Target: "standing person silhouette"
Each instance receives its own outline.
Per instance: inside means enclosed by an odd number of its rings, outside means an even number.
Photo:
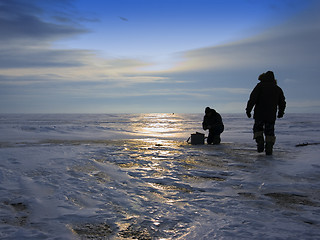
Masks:
[[[202,125],[204,130],[209,130],[207,141],[208,144],[220,144],[221,140],[220,135],[224,130],[224,126],[222,120],[221,115],[213,109],[209,108],[211,107],[206,107],[205,112],[205,114]]]
[[[247,103],[246,112],[248,118],[251,118],[251,112],[254,106],[254,113],[253,117],[255,121],[254,123],[253,130],[254,138],[257,144],[257,151],[262,153],[265,149],[266,155],[272,155],[273,149],[274,144],[276,139],[274,131],[274,127],[276,119],[276,117],[281,118],[283,117],[286,106],[285,96],[281,88],[277,84],[277,82],[272,71],[265,72],[267,73],[262,73],[259,77],[260,83],[258,83],[251,93],[249,99]],[[265,140],[263,135],[263,134],[265,135]]]

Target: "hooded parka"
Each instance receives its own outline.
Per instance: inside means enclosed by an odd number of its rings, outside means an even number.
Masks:
[[[260,83],[258,83],[251,93],[249,99],[247,103],[246,112],[249,114],[254,106],[254,119],[260,121],[271,122],[275,122],[278,109],[278,116],[281,117],[283,116],[286,105],[284,94],[281,88],[277,84],[276,80],[275,80],[273,72],[269,71],[264,73],[259,76]]]

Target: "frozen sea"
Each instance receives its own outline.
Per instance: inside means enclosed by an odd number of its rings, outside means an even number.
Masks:
[[[272,157],[256,152],[252,134],[253,120],[246,118],[245,114],[222,114],[226,130],[222,135],[222,142],[219,146],[205,145],[191,145],[186,142],[191,133],[204,132],[201,128],[203,114],[5,114],[0,114],[0,239],[198,239],[320,239],[320,144],[320,114],[287,114],[276,122],[277,140]],[[297,148],[300,143],[310,143]]]

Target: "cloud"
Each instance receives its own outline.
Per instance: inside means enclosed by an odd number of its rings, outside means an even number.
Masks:
[[[57,22],[49,21],[49,18],[45,21],[45,11],[37,5],[38,1],[0,0],[0,69],[21,68],[41,68],[72,67],[85,65],[88,58],[93,55],[93,52],[85,50],[78,50],[54,49],[51,44],[57,40],[76,36],[88,32],[88,30],[78,24],[66,23],[62,24]]]
[[[184,62],[175,68],[174,71],[185,71],[213,69],[238,69],[246,67],[276,66],[282,68],[303,67],[316,66],[320,59],[320,55],[318,49],[318,45],[320,41],[320,25],[316,23],[320,22],[320,15],[308,12],[308,14],[302,15],[286,23],[268,30],[260,35],[227,44],[217,46],[209,47],[183,52],[181,54],[184,58]]]
[[[85,27],[81,26],[80,22],[85,21],[98,21],[98,19],[90,18],[82,15],[72,8],[72,1],[63,0],[59,1],[40,1],[0,0],[0,69],[3,76],[7,75],[7,79],[11,79],[15,84],[38,81],[40,75],[44,82],[53,81],[93,81],[116,82],[124,84],[128,84],[154,81],[158,81],[164,77],[151,76],[139,74],[136,69],[151,65],[143,60],[124,58],[100,58],[98,52],[84,49],[58,49],[53,45],[57,40],[71,38],[89,32]],[[19,76],[24,76],[24,78],[29,80],[25,81]],[[33,76],[35,80],[30,80]],[[51,77],[54,74],[56,78]]]
[[[291,107],[302,108],[304,108],[310,106],[319,108],[320,106],[320,100],[306,100],[302,101],[291,101],[290,103]]]
[[[319,113],[320,105],[320,100],[311,100],[307,99],[301,100],[295,100],[293,99],[287,103],[287,107],[288,111],[295,113],[299,113],[310,112]]]
[[[44,21],[41,17],[42,10],[30,1],[9,0],[11,1],[1,0],[0,3],[0,30],[1,28],[0,42],[5,43],[10,45],[15,44],[20,44],[22,43],[36,46],[41,45],[45,42],[51,42],[61,38],[64,38],[88,32],[85,28],[79,26],[73,25],[60,24],[52,22]]]
[[[4,69],[13,68],[43,68],[41,67],[50,68],[67,67],[84,66],[86,58],[87,59],[94,54],[92,52],[84,50],[62,50],[42,48],[41,49],[25,48],[12,48],[10,49],[0,49],[0,68]]]
[[[114,69],[129,69],[134,70],[138,68],[144,67],[149,65],[150,64],[146,62],[141,60],[136,59],[124,58],[111,58],[107,60],[103,60],[102,62],[104,65],[106,67]]]
[[[94,98],[105,98],[120,99],[136,97],[143,97],[147,96],[151,97],[162,96],[178,99],[200,100],[212,99],[211,95],[216,95],[217,99],[221,99],[221,96],[227,95],[230,100],[231,95],[238,95],[238,94],[247,96],[250,91],[249,89],[229,88],[203,89],[176,88],[169,88],[167,84],[157,84],[156,87],[148,88],[147,92],[145,88],[139,88],[139,85],[132,86],[120,87],[113,86],[111,89],[109,85],[105,85],[102,83],[96,83],[96,85],[91,87],[89,91],[85,88],[80,87],[76,93],[82,92],[83,96],[92,97],[94,93]]]

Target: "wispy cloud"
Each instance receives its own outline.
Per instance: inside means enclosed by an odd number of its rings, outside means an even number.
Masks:
[[[181,54],[184,58],[184,62],[179,65],[175,70],[180,71],[186,71],[212,69],[231,69],[247,67],[249,66],[261,68],[261,66],[276,66],[280,68],[297,67],[304,67],[315,66],[320,60],[320,56],[317,50],[320,39],[320,25],[316,23],[320,22],[320,16],[315,12],[309,12],[292,19],[291,21],[270,29],[256,36],[227,44],[209,47],[183,52]]]
[[[83,49],[66,49],[53,47],[56,40],[72,38],[90,31],[81,25],[81,21],[98,21],[98,19],[90,19],[77,13],[73,14],[72,1],[57,1],[57,5],[62,4],[64,8],[56,9],[52,8],[53,2],[12,0],[12,1],[0,0],[0,27],[1,31],[0,40],[0,75],[1,73],[0,83],[24,84],[56,81],[58,82],[79,81],[115,83],[125,85],[136,83],[157,81],[164,80],[165,77],[152,76],[147,74],[139,73],[138,68],[149,66],[151,64],[138,59],[120,58],[111,57],[107,58],[99,57],[99,52]],[[48,11],[43,9],[46,3],[50,5]],[[40,4],[44,4],[41,9]],[[65,8],[69,8],[69,13]]]
[[[9,0],[11,1],[1,0],[0,3],[0,30],[1,28],[0,42],[3,43],[16,46],[23,44],[24,48],[26,45],[33,46],[37,46],[46,44],[61,38],[70,37],[87,32],[88,30],[78,25],[72,24],[61,24],[53,22],[44,21],[42,18],[42,9],[36,6],[34,1],[29,1]]]
[[[25,48],[18,47],[14,48],[8,48],[0,50],[0,68],[3,69],[36,68],[64,68],[71,67],[82,66],[86,65],[86,59],[90,58],[93,54],[89,51],[83,50],[60,50],[45,48]]]
[[[288,103],[288,107],[292,109],[291,112],[299,113],[304,112],[313,112],[318,113],[320,108],[320,100],[303,100],[299,99],[301,100],[293,100],[289,102]]]
[[[1,31],[0,40],[0,69],[39,68],[49,68],[83,66],[84,62],[80,59],[84,59],[93,54],[89,51],[83,50],[53,49],[51,45],[55,40],[72,37],[88,32],[88,30],[78,24],[63,24],[56,22],[51,22],[44,20],[43,11],[36,5],[37,1],[28,1],[10,0],[10,1],[0,0],[0,27]]]

